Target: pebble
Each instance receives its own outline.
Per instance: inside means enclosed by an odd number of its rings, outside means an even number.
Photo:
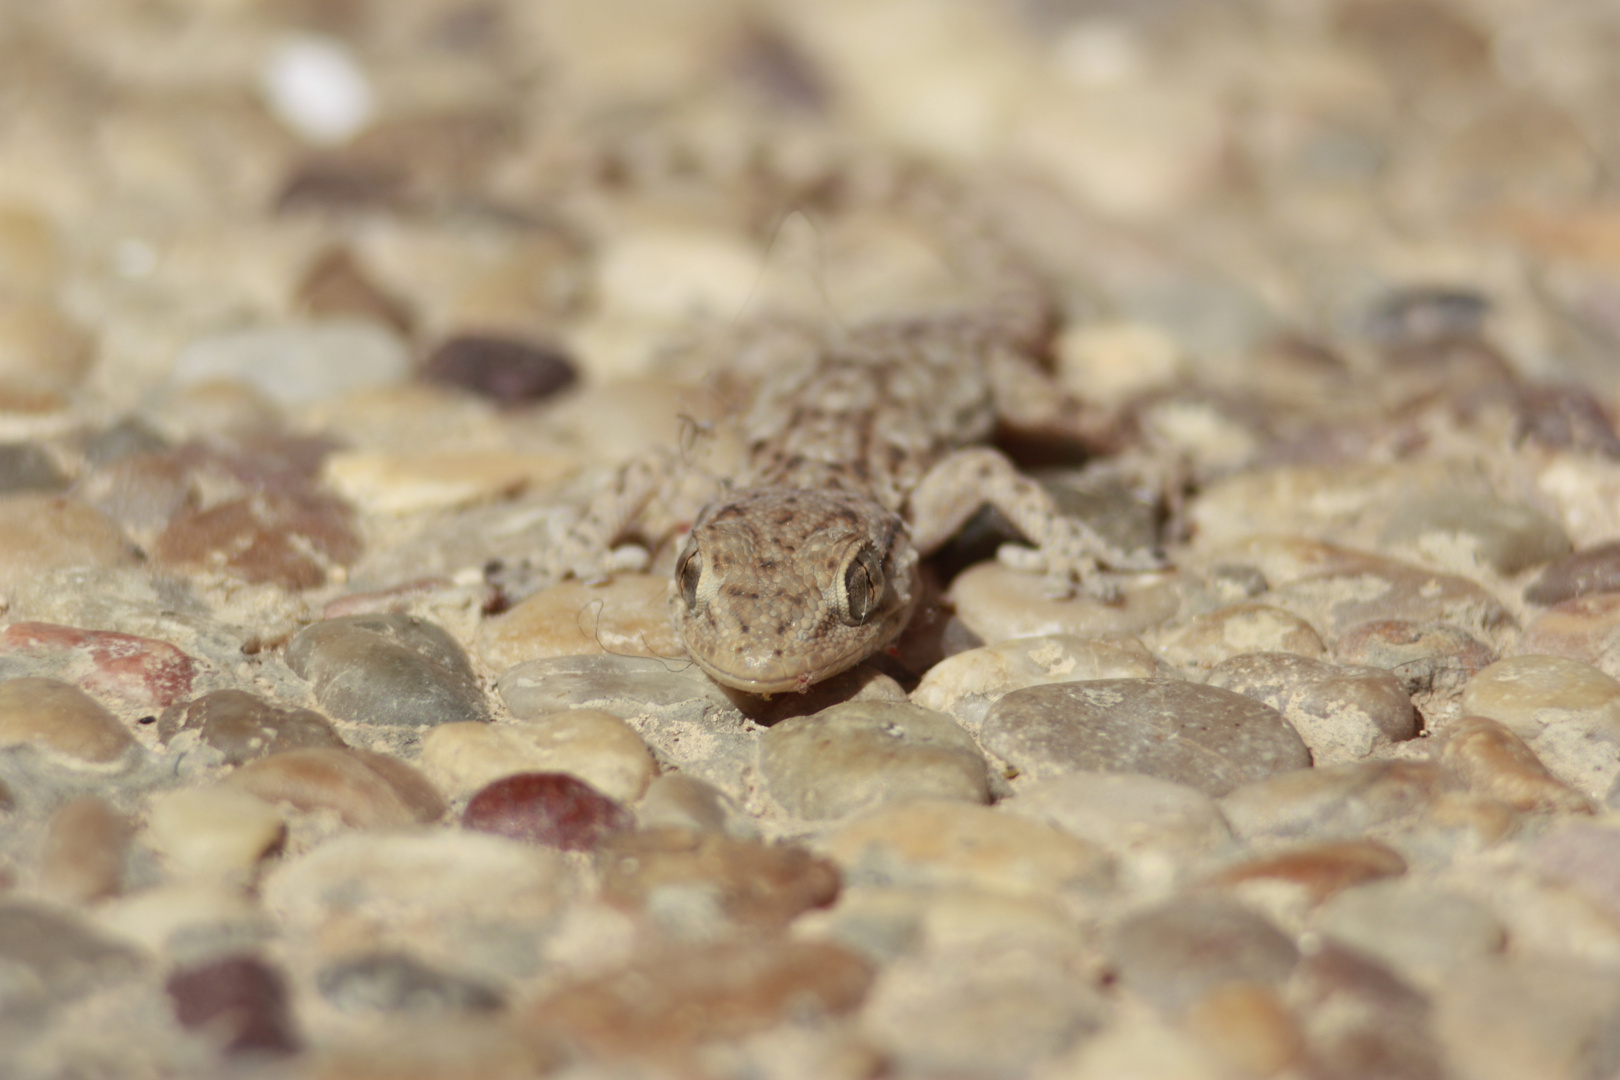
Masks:
[[[1193,618],[1184,623],[1161,629],[1158,642],[1161,654],[1173,664],[1185,669],[1208,669],[1236,656],[1255,653],[1278,653],[1310,658],[1323,658],[1327,650],[1320,637],[1306,621],[1283,609],[1259,603],[1242,603],[1231,605]]]
[[[1381,668],[1341,666],[1317,659],[1285,653],[1253,653],[1226,659],[1209,672],[1206,685],[1236,692],[1280,711],[1309,747],[1312,761],[1319,766],[1359,760],[1396,742],[1412,739],[1417,733],[1418,721],[1411,701],[1399,679]]]
[[[1324,1076],[1351,1078],[1383,1074],[1423,1080],[1442,1080],[1449,1075],[1444,1052],[1433,1035],[1433,1007],[1427,995],[1404,982],[1394,971],[1368,955],[1327,942],[1303,956],[1289,985],[1289,997],[1304,1012],[1310,1055]]]
[[[1085,596],[1059,601],[1046,596],[1043,575],[1020,572],[996,562],[983,562],[964,571],[954,579],[947,594],[959,620],[985,643],[992,644],[1013,639],[1053,635],[1066,635],[1088,638],[1138,634],[1173,617],[1180,603],[1170,583],[1126,584],[1122,601],[1105,603]]]
[[[504,1004],[504,995],[485,981],[445,972],[404,953],[372,953],[344,959],[324,966],[316,973],[315,982],[320,995],[341,1011],[352,1013],[373,1012],[406,1013],[416,1017],[440,1014],[469,1013],[474,1014],[498,1011]]]
[[[187,508],[193,496],[191,473],[175,454],[154,452],[135,454],[94,466],[80,477],[73,494],[114,521],[142,546],[149,548],[177,514]]]
[[[666,773],[653,780],[636,808],[638,826],[642,829],[674,828],[697,832],[726,831],[749,839],[756,831],[751,818],[741,813],[724,792],[710,784],[682,773]]]
[[[736,1039],[770,1027],[789,1016],[804,1021],[850,1013],[863,1002],[874,976],[867,962],[837,945],[780,938],[746,939],[649,949],[626,968],[564,984],[526,1010],[525,1027],[530,1031],[552,1032],[598,1056],[611,1059],[653,1057],[716,1039]]]
[[[760,770],[772,797],[795,816],[815,820],[836,818],[916,797],[928,796],[982,803],[990,802],[988,766],[969,734],[947,715],[905,703],[860,701],[836,705],[810,716],[785,720],[769,728],[760,739]]]
[[[1568,555],[1572,545],[1559,524],[1534,508],[1525,505],[1465,495],[1437,496],[1430,494],[1393,508],[1381,541],[1387,545],[1409,545],[1438,564],[1465,570],[1471,564],[1482,566],[1506,577]]]
[[[1305,743],[1282,716],[1269,707],[1224,689],[1162,679],[1116,679],[1029,687],[1009,694],[996,703],[984,722],[980,738],[984,746],[1034,781],[1075,771],[1136,772],[1188,785],[1217,797],[1244,783],[1311,764]]]
[[[1620,594],[1597,593],[1559,603],[1530,621],[1509,652],[1514,654],[1559,656],[1589,664],[1612,677],[1620,678]]]
[[[1173,875],[1175,864],[1193,862],[1230,844],[1232,834],[1213,799],[1191,787],[1139,774],[1077,772],[1021,787],[1014,796],[997,804],[999,809],[1048,823],[1075,837],[1103,848],[1133,867],[1143,879],[1162,879]]]
[[[1349,888],[1404,874],[1408,864],[1397,851],[1375,840],[1360,839],[1320,843],[1247,859],[1229,866],[1206,879],[1209,885],[1232,889],[1241,897],[1262,896],[1280,886],[1286,891],[1298,894],[1306,903],[1313,907]],[[1262,889],[1249,889],[1249,885],[1260,885]]]
[[[279,707],[247,691],[230,689],[213,691],[181,704],[170,705],[158,718],[158,737],[166,745],[182,732],[195,731],[202,743],[222,753],[225,764],[238,765],[254,759],[297,749],[343,748],[345,743],[325,717],[310,709]]]
[[[480,657],[492,670],[504,672],[518,663],[545,658],[605,654],[671,659],[685,657],[684,647],[675,633],[668,614],[668,578],[651,574],[616,574],[607,584],[588,585],[572,580],[553,585],[531,596],[503,614],[484,621],[476,645]]]
[[[714,832],[696,833],[675,827],[609,835],[596,847],[602,900],[628,910],[645,913],[666,930],[689,936],[713,936],[716,927],[728,926],[773,931],[784,928],[802,913],[832,904],[839,892],[840,876],[833,864],[797,845],[771,845]]]
[[[1568,822],[1534,840],[1529,851],[1530,863],[1544,876],[1570,884],[1612,917],[1620,917],[1620,830],[1615,829],[1612,817],[1591,822]]]
[[[317,748],[290,751],[246,762],[228,777],[227,782],[269,803],[286,802],[300,810],[331,809],[347,824],[358,829],[381,829],[433,822],[441,818],[449,807],[429,781],[410,765],[389,755],[350,749]]]
[[[1486,717],[1467,716],[1443,729],[1435,758],[1446,778],[1466,789],[1500,801],[1517,810],[1528,812],[1590,813],[1591,805],[1585,797],[1551,774],[1530,746],[1507,726]]]
[[[122,890],[130,842],[134,832],[131,821],[100,797],[89,795],[70,800],[55,811],[49,821],[39,860],[38,885],[43,895],[71,903],[88,903],[116,895]]]
[[[1487,907],[1465,896],[1406,878],[1370,882],[1328,898],[1316,912],[1311,926],[1316,931],[1376,959],[1423,986],[1438,989],[1454,970],[1470,962],[1502,953],[1507,940],[1505,928]]]
[[[1452,700],[1475,674],[1498,658],[1491,648],[1457,627],[1442,623],[1419,624],[1396,620],[1368,622],[1352,629],[1334,643],[1335,659],[1344,663],[1383,669],[1400,678],[1407,693],[1419,704]]]
[[[375,92],[362,66],[343,42],[317,35],[306,34],[287,39],[264,59],[259,75],[260,89],[274,115],[300,136],[315,144],[340,143],[362,130],[375,112]]]
[[[1611,1073],[1616,1062],[1613,1033],[1620,1028],[1620,987],[1610,971],[1570,961],[1513,956],[1483,960],[1456,970],[1435,1003],[1435,1030],[1454,1070],[1472,1080],[1512,1080],[1532,1076],[1549,1080],[1574,1080]]]
[[[0,681],[0,746],[31,744],[41,746],[77,765],[104,766],[124,761],[136,743],[131,735],[107,709],[73,685],[55,679],[28,677]]]
[[[95,909],[97,924],[121,939],[184,963],[200,962],[262,946],[276,933],[256,899],[238,884],[193,879],[156,885],[103,901]]]
[[[88,374],[97,354],[94,340],[52,305],[33,301],[0,302],[0,410],[19,413],[48,412],[64,407],[67,395],[77,387]]]
[[[165,709],[190,692],[201,669],[197,661],[168,642],[117,632],[81,629],[38,622],[15,622],[0,631],[0,656],[30,660],[30,668],[74,683],[87,692],[122,702],[134,710]]]
[[[1552,562],[1525,590],[1524,597],[1529,603],[1549,607],[1583,596],[1620,591],[1620,541],[1610,541],[1588,547]]]
[[[705,706],[727,708],[732,702],[717,685],[695,668],[646,657],[609,655],[585,655],[529,661],[504,670],[496,689],[512,714],[520,719],[533,719],[575,707],[597,707],[627,718],[651,710],[696,706],[700,712]]]
[[[8,295],[40,295],[49,293],[63,269],[63,255],[60,237],[48,219],[26,203],[9,201],[0,205],[0,285]]]
[[[613,833],[634,827],[634,816],[627,808],[574,776],[556,772],[526,772],[504,777],[485,786],[470,798],[461,818],[462,827],[568,851],[591,851]]]
[[[269,325],[224,332],[192,341],[177,354],[169,376],[169,387],[176,389],[229,380],[244,383],[282,408],[296,408],[358,390],[397,383],[410,377],[410,362],[406,348],[396,334],[370,320],[334,319],[297,324]]]
[[[19,493],[0,495],[0,588],[12,589],[53,570],[84,567],[121,567],[137,565],[136,553],[115,522],[92,507],[73,498],[49,494]]]
[[[1048,635],[1014,639],[950,655],[927,670],[910,697],[912,704],[953,715],[971,730],[977,731],[989,708],[1007,692],[1038,684],[1113,678],[1147,678],[1161,673],[1153,654],[1134,637],[1083,638],[1072,635]]]
[[[402,452],[355,451],[334,453],[326,461],[323,477],[334,490],[367,513],[386,516],[404,516],[459,509],[510,497],[526,490],[551,488],[575,470],[575,461],[566,455],[488,450],[414,450]]]
[[[1068,1050],[1100,1029],[1109,1015],[1106,1000],[1065,957],[1031,947],[1008,948],[1003,942],[901,957],[886,967],[878,978],[862,1013],[862,1029],[899,1068],[918,1075],[1006,1077],[1023,1076],[1034,1064]]]
[[[328,714],[340,720],[396,727],[427,727],[453,721],[488,721],[489,710],[466,655],[445,631],[429,622],[406,615],[350,615],[316,623],[299,632],[286,647],[287,665],[312,684],[315,699]]]
[[[336,568],[349,566],[359,558],[362,546],[354,511],[346,502],[329,495],[307,491],[262,491],[253,496],[231,499],[205,509],[182,509],[169,522],[151,545],[152,560],[164,567],[203,575],[219,574],[251,584],[272,584],[294,592],[323,585]]]
[[[283,842],[287,828],[275,805],[231,783],[167,791],[153,797],[148,806],[143,841],[163,858],[169,867],[178,873],[197,877],[246,880],[265,856]]]
[[[65,490],[69,485],[68,479],[50,455],[40,447],[31,443],[0,443],[0,493],[30,491],[55,493]]]
[[[1299,962],[1299,952],[1291,939],[1265,918],[1228,899],[1216,896],[1182,895],[1165,904],[1129,916],[1113,929],[1104,947],[1123,987],[1171,1016],[1179,1014],[1216,988],[1229,984],[1248,984],[1279,989]]]
[[[312,262],[297,286],[295,294],[296,305],[304,313],[316,319],[352,317],[374,321],[408,338],[415,322],[410,307],[378,285],[349,249],[335,245],[321,252]]]
[[[9,900],[0,904],[0,964],[24,971],[32,987],[28,997],[38,997],[49,1003],[64,1002],[81,997],[96,989],[131,979],[144,965],[144,957],[126,945],[104,938],[80,919],[68,913],[34,903]]]
[[[1238,838],[1248,840],[1264,836],[1310,838],[1353,837],[1383,823],[1408,820],[1427,812],[1444,789],[1445,780],[1439,768],[1427,762],[1371,762],[1289,772],[1237,787],[1219,799],[1220,810]]]
[[[546,398],[573,384],[577,377],[574,366],[558,348],[511,338],[463,334],[448,339],[434,349],[422,367],[419,377],[460,388],[503,403],[524,403]]]
[[[502,777],[525,772],[554,772],[572,775],[611,798],[626,803],[639,799],[659,770],[647,745],[630,725],[610,713],[594,709],[574,709],[516,725],[492,725],[474,722],[441,724],[431,729],[423,740],[419,765],[442,789],[457,797],[469,794]]]
[[[1524,655],[1505,658],[1479,672],[1464,690],[1460,705],[1465,714],[1494,719],[1525,740],[1553,773],[1589,797],[1601,801],[1620,774],[1620,682],[1589,665],[1563,657]]]
[[[936,888],[958,886],[1020,896],[1106,887],[1112,877],[1113,863],[1101,848],[1044,823],[965,802],[923,798],[883,807],[841,827],[825,839],[825,851],[838,864],[849,884],[905,885]]]
[[[300,1050],[285,979],[276,969],[254,956],[230,956],[195,966],[177,969],[165,980],[165,989],[173,1005],[175,1018],[184,1029],[199,1031],[225,1054],[286,1055]]]

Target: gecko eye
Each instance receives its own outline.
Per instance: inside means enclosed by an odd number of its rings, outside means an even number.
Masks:
[[[695,549],[681,561],[677,574],[681,592],[688,610],[695,610],[697,603],[697,593],[702,575],[702,557]]]
[[[839,614],[842,621],[849,625],[861,625],[871,618],[878,608],[884,589],[884,578],[880,560],[873,547],[865,546],[860,549],[846,567],[842,575],[839,602]]]

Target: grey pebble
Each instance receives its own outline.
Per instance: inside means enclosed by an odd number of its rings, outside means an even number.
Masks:
[[[65,490],[69,485],[69,480],[46,451],[33,443],[0,444],[0,492],[31,491],[55,492]]]
[[[1167,1013],[1176,1014],[1198,1000],[1209,990],[1224,983],[1244,982],[1277,988],[1288,978],[1300,956],[1291,938],[1263,917],[1230,900],[1213,896],[1183,895],[1162,906],[1130,916],[1114,929],[1105,948],[1125,987]]]
[[[286,654],[287,665],[311,683],[317,702],[336,719],[398,727],[425,727],[453,721],[489,721],[489,710],[464,652],[443,629],[427,621],[401,614],[367,614],[330,619],[308,626],[290,641]]]
[[[324,966],[316,975],[316,986],[323,997],[345,1012],[383,1011],[421,1014],[480,1013],[496,1011],[504,1005],[504,997],[498,990],[481,981],[444,972],[403,953],[379,953],[344,959]]]
[[[1234,656],[1213,667],[1205,684],[1236,692],[1280,711],[1305,741],[1317,765],[1359,760],[1381,746],[1417,735],[1417,721],[1412,702],[1400,680],[1386,671],[1374,667],[1342,666],[1295,654],[1267,652]]]
[[[1446,785],[1437,766],[1425,762],[1367,762],[1330,768],[1301,770],[1264,779],[1234,789],[1219,800],[1221,811],[1236,836],[1246,840],[1258,837],[1323,838],[1357,836],[1373,826],[1423,813]]]
[[[234,765],[284,751],[314,747],[342,747],[346,744],[323,715],[309,709],[281,708],[244,690],[218,690],[165,710],[158,719],[158,737],[166,744],[182,731],[195,730],[203,743],[222,752],[225,763]]]
[[[1382,537],[1384,543],[1411,543],[1423,547],[1433,537],[1452,537],[1472,548],[1479,561],[1506,576],[1566,555],[1570,549],[1570,540],[1556,521],[1532,507],[1485,497],[1466,495],[1437,496],[1430,494],[1399,505],[1393,512]]]
[[[1276,710],[1228,690],[1171,680],[1149,679],[1114,679],[1032,686],[1003,696],[986,716],[981,734],[982,744],[1033,780],[1079,771],[1142,773],[1187,785],[1214,796],[1275,773],[1308,767],[1311,756],[1300,736]]]
[[[0,971],[10,970],[14,987],[23,971],[48,1002],[68,1001],[103,985],[119,982],[135,974],[143,964],[138,952],[102,938],[88,925],[66,914],[25,902],[9,902],[0,907]]]
[[[761,739],[760,766],[772,796],[793,815],[814,820],[833,818],[903,799],[932,796],[982,803],[990,801],[987,763],[965,730],[947,715],[904,703],[860,700],[834,706],[812,715],[786,720],[767,730]]]

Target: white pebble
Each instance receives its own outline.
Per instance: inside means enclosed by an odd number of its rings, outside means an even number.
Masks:
[[[261,88],[274,115],[308,141],[316,143],[339,143],[351,137],[369,122],[375,109],[372,87],[355,59],[341,43],[318,36],[301,36],[287,40],[271,53],[261,73]]]

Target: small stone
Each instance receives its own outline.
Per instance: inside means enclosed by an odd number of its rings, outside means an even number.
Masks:
[[[1277,711],[1228,690],[1161,679],[1119,679],[1029,687],[1004,696],[987,715],[980,738],[985,746],[1032,780],[1078,771],[1137,772],[1188,785],[1217,797],[1242,784],[1279,772],[1309,766],[1309,752],[1295,731]]]
[[[1473,792],[1496,799],[1518,810],[1529,812],[1590,813],[1592,808],[1587,799],[1551,774],[1532,749],[1507,726],[1485,717],[1467,716],[1443,729],[1436,759],[1447,778]]]
[[[33,302],[0,303],[0,411],[43,412],[64,407],[66,395],[83,381],[95,359],[94,341],[52,306]]]
[[[122,760],[134,745],[134,739],[110,712],[76,687],[54,679],[29,677],[0,681],[0,746],[31,744],[42,746],[80,765],[106,765]]]
[[[1506,932],[1500,921],[1484,906],[1462,895],[1437,890],[1430,885],[1406,879],[1388,879],[1348,889],[1328,899],[1318,910],[1312,924],[1315,930],[1375,958],[1424,985],[1439,986],[1451,971],[1466,963],[1500,953],[1506,942]]]
[[[910,697],[914,705],[953,715],[971,730],[977,730],[989,708],[1007,692],[1038,684],[1112,678],[1146,678],[1159,674],[1159,664],[1145,646],[1132,637],[1080,638],[1069,634],[1014,639],[957,653],[930,667]]]
[[[53,675],[76,682],[85,691],[122,700],[135,710],[167,708],[190,691],[199,672],[198,662],[168,642],[109,631],[87,630],[38,622],[16,622],[0,631],[0,656],[25,657],[42,665]]]
[[[280,972],[255,957],[232,956],[198,966],[176,970],[164,984],[181,1027],[199,1030],[218,1044],[225,1055],[250,1054],[281,1055],[295,1053],[300,1045],[292,1021],[289,995]]]
[[[169,791],[153,797],[147,810],[144,840],[172,867],[185,874],[216,878],[246,878],[268,852],[280,845],[287,831],[281,815],[272,804],[231,783]]]
[[[664,659],[684,656],[684,648],[672,626],[668,611],[668,578],[650,574],[617,574],[607,584],[587,585],[571,579],[549,587],[524,600],[509,611],[483,622],[476,647],[481,658],[491,669],[504,672],[516,664],[536,659],[606,653]]]
[[[654,779],[636,809],[638,826],[643,829],[674,828],[697,832],[724,831],[750,838],[756,831],[751,818],[739,812],[726,794],[711,784],[682,773],[667,773]]]
[[[193,496],[192,474],[183,461],[172,453],[139,453],[95,466],[83,475],[74,489],[75,495],[114,521],[145,547],[150,547],[177,514],[189,507]]]
[[[498,401],[509,403],[534,401],[551,395],[574,383],[577,377],[573,364],[558,348],[507,338],[460,334],[444,342],[432,352],[421,371],[421,378],[455,386]]]
[[[1455,696],[1475,674],[1498,658],[1491,648],[1457,627],[1442,623],[1418,624],[1406,621],[1386,620],[1360,624],[1334,642],[1335,657],[1341,662],[1384,669],[1401,680],[1407,693],[1420,703],[1433,699],[1448,699]]]
[[[1601,800],[1620,775],[1620,682],[1593,667],[1564,657],[1521,655],[1503,659],[1479,672],[1464,690],[1460,703],[1463,713],[1497,720],[1525,740],[1553,773],[1589,797]]]
[[[646,914],[678,931],[695,922],[700,933],[717,923],[771,930],[783,928],[803,912],[832,905],[841,887],[838,871],[831,863],[796,845],[770,845],[714,832],[696,833],[681,829],[667,828],[606,836],[596,848],[603,901]]]
[[[585,782],[564,773],[541,773],[514,774],[493,782],[472,796],[462,816],[462,827],[568,851],[591,851],[612,833],[634,827],[634,815],[620,803],[600,793]]]
[[[434,822],[449,808],[432,784],[410,765],[386,755],[357,750],[320,748],[291,751],[247,762],[230,775],[227,782],[269,803],[286,802],[301,810],[333,809],[347,825],[362,829],[376,829]]]
[[[95,912],[98,924],[125,940],[183,963],[196,962],[264,944],[276,934],[255,896],[246,892],[241,885],[218,881],[189,880],[152,886],[101,902]]]
[[[67,488],[69,482],[52,457],[38,446],[30,443],[0,444],[0,493],[28,491],[45,492],[58,492]]]
[[[322,36],[306,34],[286,39],[263,59],[258,84],[273,114],[304,139],[318,144],[343,142],[363,129],[375,111],[375,93],[361,64],[342,42]]]
[[[1218,987],[1237,983],[1280,989],[1300,958],[1294,943],[1269,921],[1230,900],[1215,896],[1184,895],[1160,906],[1129,916],[1113,930],[1106,949],[1124,987],[1168,1014],[1178,1015]]]
[[[1154,858],[1173,864],[1212,852],[1231,842],[1231,833],[1213,799],[1191,787],[1137,774],[1078,772],[1042,781],[1020,789],[1013,797],[997,804],[1000,809],[1051,824],[1069,834],[1102,847],[1123,858],[1144,861]]]
[[[393,332],[369,320],[337,319],[230,331],[194,341],[179,352],[168,379],[176,388],[226,380],[244,382],[282,407],[295,408],[368,387],[390,385],[409,377],[410,362],[404,344]]]
[[[422,742],[420,766],[452,795],[469,794],[500,778],[523,772],[558,772],[575,776],[613,799],[629,803],[639,798],[657,773],[657,765],[644,741],[627,723],[607,711],[577,708],[518,725],[494,725],[472,722],[443,724],[431,729]]]
[[[205,509],[186,509],[177,514],[152,544],[152,558],[161,565],[191,572],[218,573],[252,584],[274,584],[291,591],[321,586],[335,567],[347,567],[361,554],[361,541],[353,509],[344,501],[317,492],[265,491],[249,497],[231,499]]]
[[[1027,946],[1009,948],[1004,941],[902,957],[883,969],[862,1012],[862,1027],[899,1067],[915,1075],[1020,1077],[1041,1060],[1063,1052],[1102,1028],[1108,1015],[1106,1001],[1065,957]]]
[[[1323,843],[1249,859],[1228,867],[1208,879],[1209,884],[1225,887],[1237,887],[1239,892],[1249,883],[1282,884],[1298,890],[1310,905],[1317,905],[1350,887],[1404,874],[1408,865],[1398,852],[1377,841],[1363,839]]]
[[[280,430],[287,423],[282,409],[267,395],[248,383],[232,379],[215,379],[179,386],[159,388],[150,400],[149,414],[166,438],[176,441]]]
[[[1532,620],[1509,651],[1514,654],[1559,656],[1589,664],[1613,677],[1620,677],[1620,593],[1596,593],[1561,602]]]
[[[137,555],[114,521],[86,504],[68,497],[44,494],[19,493],[0,496],[0,587],[9,590],[51,570],[84,567],[120,567],[137,565]]]
[[[427,727],[451,721],[488,721],[487,705],[464,652],[444,630],[429,622],[406,615],[362,615],[326,620],[302,629],[287,646],[287,663],[296,673],[310,681],[316,700],[329,714],[341,720],[397,727]]]
[[[1609,541],[1572,553],[1548,565],[1526,590],[1524,595],[1527,602],[1548,607],[1589,594],[1620,592],[1620,541]]]
[[[348,316],[371,320],[391,328],[403,336],[409,336],[414,321],[409,307],[402,301],[388,294],[374,282],[347,248],[333,245],[320,253],[312,263],[297,287],[295,301],[299,309],[317,319],[336,318]]]
[[[105,985],[121,982],[133,976],[143,964],[138,954],[125,946],[104,939],[78,918],[38,905],[13,901],[0,904],[0,964],[20,966],[48,1001],[66,1001],[82,996]]]
[[[968,734],[947,715],[908,704],[884,702],[848,702],[808,716],[783,721],[768,729],[761,739],[760,768],[773,798],[793,815],[814,820],[834,818],[923,795],[982,803],[990,802],[987,764]]]
[[[1206,685],[1233,691],[1278,710],[1301,736],[1318,766],[1359,760],[1392,743],[1413,738],[1417,733],[1417,720],[1412,703],[1400,681],[1392,673],[1376,668],[1340,666],[1323,661],[1285,653],[1253,653],[1224,660],[1208,674]]]
[[[382,953],[358,956],[328,964],[316,973],[316,985],[322,997],[344,1012],[397,1012],[420,1016],[465,1013],[486,1013],[500,1010],[505,1000],[497,989],[481,981],[441,971],[403,953]]]
[[[122,889],[125,865],[133,829],[129,819],[97,796],[82,796],[65,803],[50,818],[40,859],[39,887],[46,895],[72,903],[87,903],[117,895]]]
[[[1321,658],[1327,651],[1318,633],[1307,622],[1290,612],[1266,604],[1244,603],[1231,605],[1159,631],[1160,651],[1167,660],[1183,668],[1208,669],[1236,656],[1254,653],[1276,653],[1296,655],[1307,658]]]
[[[84,454],[87,465],[101,467],[129,457],[161,454],[170,447],[168,441],[137,416],[127,416],[90,434],[84,443]]]
[[[917,799],[881,808],[844,826],[827,838],[825,850],[841,868],[849,884],[910,885],[932,887],[960,886],[1022,896],[1076,889],[1095,889],[1109,882],[1113,866],[1101,848],[1040,822],[968,803],[933,799]]]
[[[563,985],[529,1009],[526,1027],[557,1034],[600,1057],[615,1058],[655,1056],[717,1039],[733,1040],[772,1027],[783,1019],[848,1014],[862,1003],[874,975],[866,962],[847,950],[832,944],[768,938],[668,947],[639,958],[627,968]]]
[[[1381,541],[1386,544],[1408,544],[1438,563],[1464,569],[1472,564],[1489,567],[1500,575],[1509,576],[1568,554],[1571,542],[1557,523],[1532,507],[1474,496],[1436,496],[1429,494],[1394,508]]]
[[[1476,291],[1442,286],[1413,286],[1400,288],[1380,298],[1366,316],[1363,331],[1371,340],[1385,345],[1410,344],[1476,336],[1480,333],[1491,308],[1490,300]]]
[[[208,693],[183,704],[170,705],[158,718],[158,737],[166,744],[183,731],[197,731],[202,743],[223,753],[225,764],[240,765],[250,760],[292,750],[324,747],[341,749],[346,745],[325,717],[310,709],[280,708],[255,695],[240,690],[228,689]]]
[[[591,655],[565,656],[526,662],[507,669],[497,683],[498,694],[518,719],[532,719],[576,707],[599,707],[625,718],[652,710],[694,705],[729,708],[733,706],[720,687],[694,668],[673,668],[667,661],[637,656]]]
[[[33,207],[24,203],[8,201],[0,206],[0,288],[8,295],[45,295],[55,288],[64,263],[60,240],[51,222]]]
[[[406,515],[458,509],[514,496],[527,489],[545,489],[556,485],[576,469],[576,461],[569,455],[485,450],[458,451],[417,449],[405,452],[354,451],[334,453],[326,462],[323,478],[339,493],[369,514]]]
[[[1043,576],[1022,572],[992,561],[970,567],[954,578],[947,595],[960,621],[988,645],[1013,639],[1053,635],[1070,635],[1085,638],[1138,634],[1173,617],[1180,603],[1170,583],[1126,584],[1121,600],[1107,603],[1083,596],[1059,601],[1046,596]]]
[[[1304,769],[1274,776],[1236,788],[1219,800],[1221,811],[1237,837],[1247,840],[1262,836],[1323,838],[1360,835],[1374,825],[1416,817],[1428,811],[1444,788],[1445,780],[1439,767],[1426,762],[1369,762],[1321,769]]]

